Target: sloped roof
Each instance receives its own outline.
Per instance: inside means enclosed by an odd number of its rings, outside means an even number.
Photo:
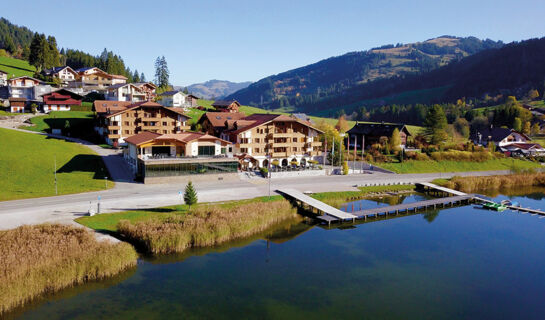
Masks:
[[[185,95],[183,92],[176,90],[172,90],[170,91],[166,91],[160,94],[160,96],[172,96],[178,93],[181,93]]]
[[[157,86],[151,82],[136,82],[132,83],[132,84],[138,87],[141,87],[147,85],[154,88],[155,90],[157,87]]]
[[[127,107],[133,102],[125,101],[121,101],[99,100],[95,100],[93,104],[93,110],[98,113],[105,113],[109,111],[112,112],[118,112],[127,109]]]
[[[357,134],[373,136],[381,137],[384,136],[391,136],[396,127],[400,132],[403,131],[410,137],[410,133],[404,124],[375,123],[359,123],[357,122],[351,129],[346,132],[349,134]]]
[[[160,136],[160,134],[146,131],[147,132],[142,132],[138,134],[125,138],[125,142],[130,143],[135,145],[139,145],[147,142],[152,141],[156,138]]]
[[[80,95],[64,88],[60,88],[60,89],[52,91],[48,93],[42,94],[41,96],[51,95],[51,94],[55,93],[67,95],[74,99],[79,99],[79,100],[83,99],[83,96]]]
[[[174,140],[186,143],[197,140],[212,140],[216,141],[218,140],[230,144],[232,143],[214,136],[198,132],[185,132],[173,134],[161,134],[149,132],[143,132],[136,135],[134,135],[125,139],[126,142],[136,145],[139,145],[153,141],[170,140]]]
[[[199,124],[200,123],[206,119],[211,123],[213,127],[224,127],[225,125],[225,121],[232,120],[238,120],[244,118],[245,116],[244,114],[239,112],[235,113],[217,112],[205,112],[207,113],[203,114],[199,120]]]
[[[131,83],[125,83],[127,84],[119,83],[121,84],[116,84],[108,86],[108,91],[114,90],[119,88],[127,86],[131,86],[138,90],[139,91],[141,91],[141,89],[137,86]]]
[[[471,135],[471,139],[475,141],[479,139],[479,132],[481,135],[481,139],[484,141],[489,140],[498,142],[504,139],[513,133],[517,133],[521,135],[528,140],[531,140],[528,136],[520,132],[511,129],[498,127],[494,127],[488,128],[481,129],[475,132]]]
[[[42,72],[46,75],[51,75],[59,72],[65,69],[69,69],[71,72],[76,73],[77,73],[76,71],[69,66],[61,66],[59,67],[54,67],[50,69],[46,69]]]
[[[213,107],[227,107],[232,104],[235,103],[239,105],[240,107],[240,103],[238,101],[234,100],[218,100],[213,103],[212,104]]]
[[[179,108],[168,107],[162,106],[162,105],[155,102],[149,101],[141,101],[136,103],[135,103],[125,106],[127,107],[114,113],[110,114],[106,116],[107,118],[121,114],[127,111],[135,109],[141,107],[149,107],[161,109],[165,109],[175,113],[183,116],[188,119],[190,119],[191,118],[182,112],[184,111],[178,110]],[[121,101],[116,101],[119,102]]]
[[[294,117],[289,116],[280,114],[252,114],[252,115],[242,118],[239,120],[250,121],[255,121],[248,125],[243,127],[239,127],[234,131],[230,132],[236,134],[249,130],[253,128],[272,121],[296,122],[311,128],[319,132],[323,131],[312,126],[309,122],[300,120]]]

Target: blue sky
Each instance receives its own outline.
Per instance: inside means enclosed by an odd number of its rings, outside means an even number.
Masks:
[[[214,79],[237,81],[254,81],[264,77],[351,51],[364,50],[385,44],[417,42],[441,35],[472,36],[508,42],[545,36],[545,1],[465,0],[451,1],[429,0],[395,1],[320,1],[274,0],[220,1],[206,0],[184,1],[97,0],[89,1],[4,1],[0,15],[14,23],[26,26],[35,31],[56,36],[59,46],[79,49],[98,55],[105,47],[121,55],[128,66],[144,72],[149,81],[153,76],[153,62],[157,56],[165,55],[171,72],[171,82],[177,86]],[[68,22],[55,22],[56,17]]]

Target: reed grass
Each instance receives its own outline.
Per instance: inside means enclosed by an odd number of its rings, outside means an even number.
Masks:
[[[133,247],[126,243],[116,243],[97,241],[93,234],[85,229],[62,225],[45,225],[25,226],[10,230],[0,232],[0,315],[5,312],[32,300],[43,294],[51,293],[71,286],[89,281],[101,279],[112,276],[128,268],[136,265],[137,254]]]
[[[455,177],[443,183],[445,187],[469,193],[484,190],[499,190],[503,188],[530,186],[545,186],[545,173],[533,173],[525,173],[505,175],[470,177]]]
[[[180,253],[191,247],[201,247],[217,245],[229,241],[250,236],[264,231],[269,228],[288,219],[296,219],[300,218],[289,202],[284,200],[248,203],[226,207],[215,205],[204,205],[197,207],[191,212],[187,214],[170,216],[163,219],[152,219],[144,221],[134,222],[127,220],[121,220],[116,228],[120,234],[143,248],[150,253],[157,254]]]

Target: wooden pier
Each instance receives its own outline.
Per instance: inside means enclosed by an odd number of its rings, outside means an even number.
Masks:
[[[345,212],[330,206],[322,202],[293,189],[282,189],[277,191],[286,197],[296,201],[298,205],[314,213],[320,214],[315,218],[330,225],[333,222],[354,221],[357,219],[367,220],[369,218],[376,218],[383,216],[405,214],[432,209],[452,207],[458,205],[465,205],[476,202],[493,202],[480,196],[473,194],[468,194],[455,190],[443,187],[430,183],[417,183],[416,185],[421,191],[438,195],[448,195],[444,197],[410,203],[359,210],[351,212]],[[535,209],[513,206],[506,206],[510,210],[540,215],[545,216],[545,211]]]
[[[287,196],[297,202],[303,207],[312,212],[322,213],[322,216],[318,216],[324,221],[330,223],[333,221],[353,221],[357,218],[355,215],[342,211],[326,204],[320,201],[308,196],[299,191],[292,189],[282,189],[276,191],[286,196]]]

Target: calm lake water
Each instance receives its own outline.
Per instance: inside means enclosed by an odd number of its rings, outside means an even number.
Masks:
[[[122,319],[235,318],[272,319],[305,318],[326,319],[544,319],[545,310],[545,218],[507,211],[499,213],[466,206],[360,224],[352,228],[326,230],[322,227],[299,224],[278,230],[266,240],[254,238],[219,248],[189,252],[185,255],[140,261],[138,267],[108,281],[90,284],[67,290],[37,302],[8,316],[30,319]],[[545,209],[542,190],[512,197],[525,206]],[[392,204],[423,199],[419,194],[400,198],[381,199]],[[377,205],[376,201],[362,200],[355,203],[355,207],[370,208]],[[500,201],[508,197],[500,195],[495,198]]]

